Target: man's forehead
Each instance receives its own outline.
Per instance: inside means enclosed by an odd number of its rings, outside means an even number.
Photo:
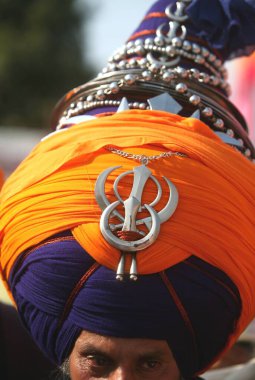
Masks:
[[[84,330],[80,335],[77,340],[75,346],[79,351],[84,352],[95,351],[103,353],[111,353],[123,351],[129,351],[137,355],[156,356],[173,356],[166,341],[162,340],[151,339],[129,338],[120,338],[103,336],[101,335],[92,333]]]

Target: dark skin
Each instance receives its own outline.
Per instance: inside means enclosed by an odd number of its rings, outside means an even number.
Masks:
[[[171,351],[166,341],[161,340],[141,339],[128,339],[108,337],[103,336],[85,331],[83,331],[77,340],[70,356],[70,375],[72,380],[95,380],[93,379],[117,380],[180,380],[181,375]]]

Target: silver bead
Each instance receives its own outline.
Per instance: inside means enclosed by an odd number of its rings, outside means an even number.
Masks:
[[[77,104],[77,109],[81,109],[79,110],[83,109],[83,102],[81,101],[80,100]]]
[[[124,80],[126,84],[130,86],[131,85],[135,83],[137,77],[136,76],[136,75],[131,74],[127,74],[124,76]]]
[[[72,117],[74,113],[74,110],[69,109],[68,112],[68,118]]]
[[[86,99],[87,102],[92,102],[94,99],[93,95],[88,95]]]
[[[215,86],[218,86],[220,83],[220,78],[219,78],[215,76],[210,76],[210,83]]]
[[[70,104],[70,108],[73,109],[76,107],[76,103],[74,102]]]
[[[138,46],[134,49],[135,53],[136,53],[140,55],[144,55],[146,52],[143,46]]]
[[[215,67],[219,68],[220,67],[222,66],[222,61],[220,59],[216,59],[214,63]]]
[[[151,64],[149,68],[151,72],[155,74],[156,73],[161,69],[162,65],[163,64],[159,63],[155,62],[156,63]]]
[[[201,52],[203,56],[203,57],[207,58],[209,55],[210,54],[208,49],[207,49],[203,47],[202,46]]]
[[[213,116],[213,112],[212,108],[208,107],[207,107],[202,110],[202,114],[206,117],[211,117]]]
[[[191,68],[190,71],[191,76],[196,79],[198,79],[200,75],[200,73],[197,69],[193,68]]]
[[[250,157],[251,155],[251,150],[248,148],[247,148],[244,153],[246,157]]]
[[[210,81],[210,76],[206,73],[200,73],[200,75],[199,80],[204,83],[206,84],[207,83]]]
[[[165,71],[162,77],[163,79],[164,80],[162,81],[169,82],[175,78],[175,76],[173,72],[169,70],[167,71]]]
[[[117,82],[112,82],[109,86],[110,92],[114,94],[119,92],[119,87]]]
[[[170,45],[166,47],[166,53],[167,55],[172,56],[176,55],[176,49],[172,46]]]
[[[201,55],[197,55],[195,58],[195,62],[202,65],[205,63],[205,58]]]
[[[189,102],[196,106],[197,105],[201,102],[201,100],[200,96],[196,95],[192,95],[189,99]]]
[[[143,79],[147,80],[148,81],[152,79],[153,75],[151,71],[147,70],[145,71],[143,71],[142,74]]]
[[[216,60],[216,56],[213,54],[209,54],[208,60],[210,61],[208,62],[214,62]]]
[[[133,108],[138,109],[139,107],[139,102],[134,102],[133,104]]]
[[[110,63],[112,64],[108,64],[108,70],[111,71],[115,71],[117,67],[118,66],[114,63]]]
[[[183,49],[187,51],[190,51],[192,49],[192,45],[189,41],[185,40],[183,43]]]
[[[139,109],[144,110],[145,110],[147,106],[146,103],[140,103],[139,105]]]
[[[172,45],[176,47],[182,47],[182,39],[179,37],[174,37],[172,40]]]
[[[218,118],[217,118],[213,125],[218,128],[221,129],[225,128],[224,127],[224,121],[222,119]]]
[[[126,48],[129,49],[133,48],[134,46],[134,42],[133,41],[129,41],[126,45]]]
[[[185,78],[188,76],[188,71],[185,69],[181,67],[177,67],[176,70],[175,70],[180,77]]]
[[[146,58],[141,58],[143,59],[138,60],[138,65],[142,68],[146,68],[148,62]]]
[[[133,58],[129,60],[128,63],[128,67],[133,68],[137,66],[137,59],[135,58]]]
[[[159,37],[157,35],[154,39],[154,43],[158,46],[164,46],[165,42],[164,38],[163,36]]]
[[[234,131],[231,129],[227,129],[226,133],[227,133],[228,136],[233,137],[235,136]]]
[[[99,89],[96,94],[96,99],[100,100],[104,100],[106,96],[103,89]]]
[[[127,61],[125,60],[123,60],[119,62],[118,65],[119,69],[125,69],[127,65]]]
[[[134,45],[136,46],[140,46],[143,45],[143,40],[142,39],[138,39],[134,41]]]
[[[122,56],[119,52],[117,53],[113,56],[113,61],[117,62],[118,61],[122,59],[123,59],[123,54]]]
[[[187,85],[183,83],[178,83],[175,88],[177,92],[182,93],[182,94],[186,92],[187,90]]]
[[[241,147],[245,146],[244,145],[244,141],[240,138],[239,137],[238,142],[239,142]]]
[[[195,54],[199,54],[201,50],[200,46],[197,44],[193,43],[192,46],[192,50]]]
[[[153,45],[154,41],[154,39],[152,38],[146,38],[144,42],[146,46],[147,45]]]

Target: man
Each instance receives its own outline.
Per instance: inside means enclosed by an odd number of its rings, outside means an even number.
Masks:
[[[63,364],[72,379],[177,379],[194,380],[217,360],[233,343],[254,316],[254,251],[255,245],[254,222],[255,203],[254,148],[249,139],[243,118],[227,97],[229,91],[223,60],[250,50],[254,44],[254,5],[250,2],[220,1],[212,5],[201,1],[182,0],[177,2],[161,0],[154,4],[127,44],[114,55],[106,69],[94,80],[69,92],[57,106],[53,117],[58,131],[46,137],[32,152],[5,184],[1,197],[1,262],[3,278],[12,295],[23,322],[42,350],[56,363]]]

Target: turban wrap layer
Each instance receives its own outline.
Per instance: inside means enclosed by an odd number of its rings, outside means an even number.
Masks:
[[[1,264],[3,278],[13,297],[25,324],[42,349],[57,362],[62,362],[70,353],[76,338],[82,329],[110,336],[167,339],[183,375],[190,377],[203,370],[214,361],[221,352],[233,343],[255,315],[254,288],[254,260],[255,237],[254,233],[255,189],[254,165],[232,148],[226,145],[201,121],[157,111],[143,111],[133,110],[83,123],[49,136],[36,147],[4,185],[1,196]],[[171,180],[178,189],[180,199],[177,209],[171,219],[161,225],[159,237],[153,245],[138,254],[138,268],[140,277],[137,283],[116,281],[114,275],[119,259],[119,252],[105,241],[100,232],[99,223],[101,212],[95,200],[94,191],[95,181],[101,172],[109,167],[122,166],[110,175],[105,187],[106,195],[111,202],[115,200],[112,185],[118,174],[140,164],[113,154],[104,148],[110,144],[131,153],[152,155],[171,150],[184,153],[187,157],[176,156],[152,162],[148,167],[158,179],[164,176]],[[125,200],[129,195],[133,180],[127,176],[120,184],[120,194]],[[143,203],[151,203],[157,193],[157,188],[149,184],[145,186]],[[156,209],[164,207],[169,195],[162,182],[163,196]]]

